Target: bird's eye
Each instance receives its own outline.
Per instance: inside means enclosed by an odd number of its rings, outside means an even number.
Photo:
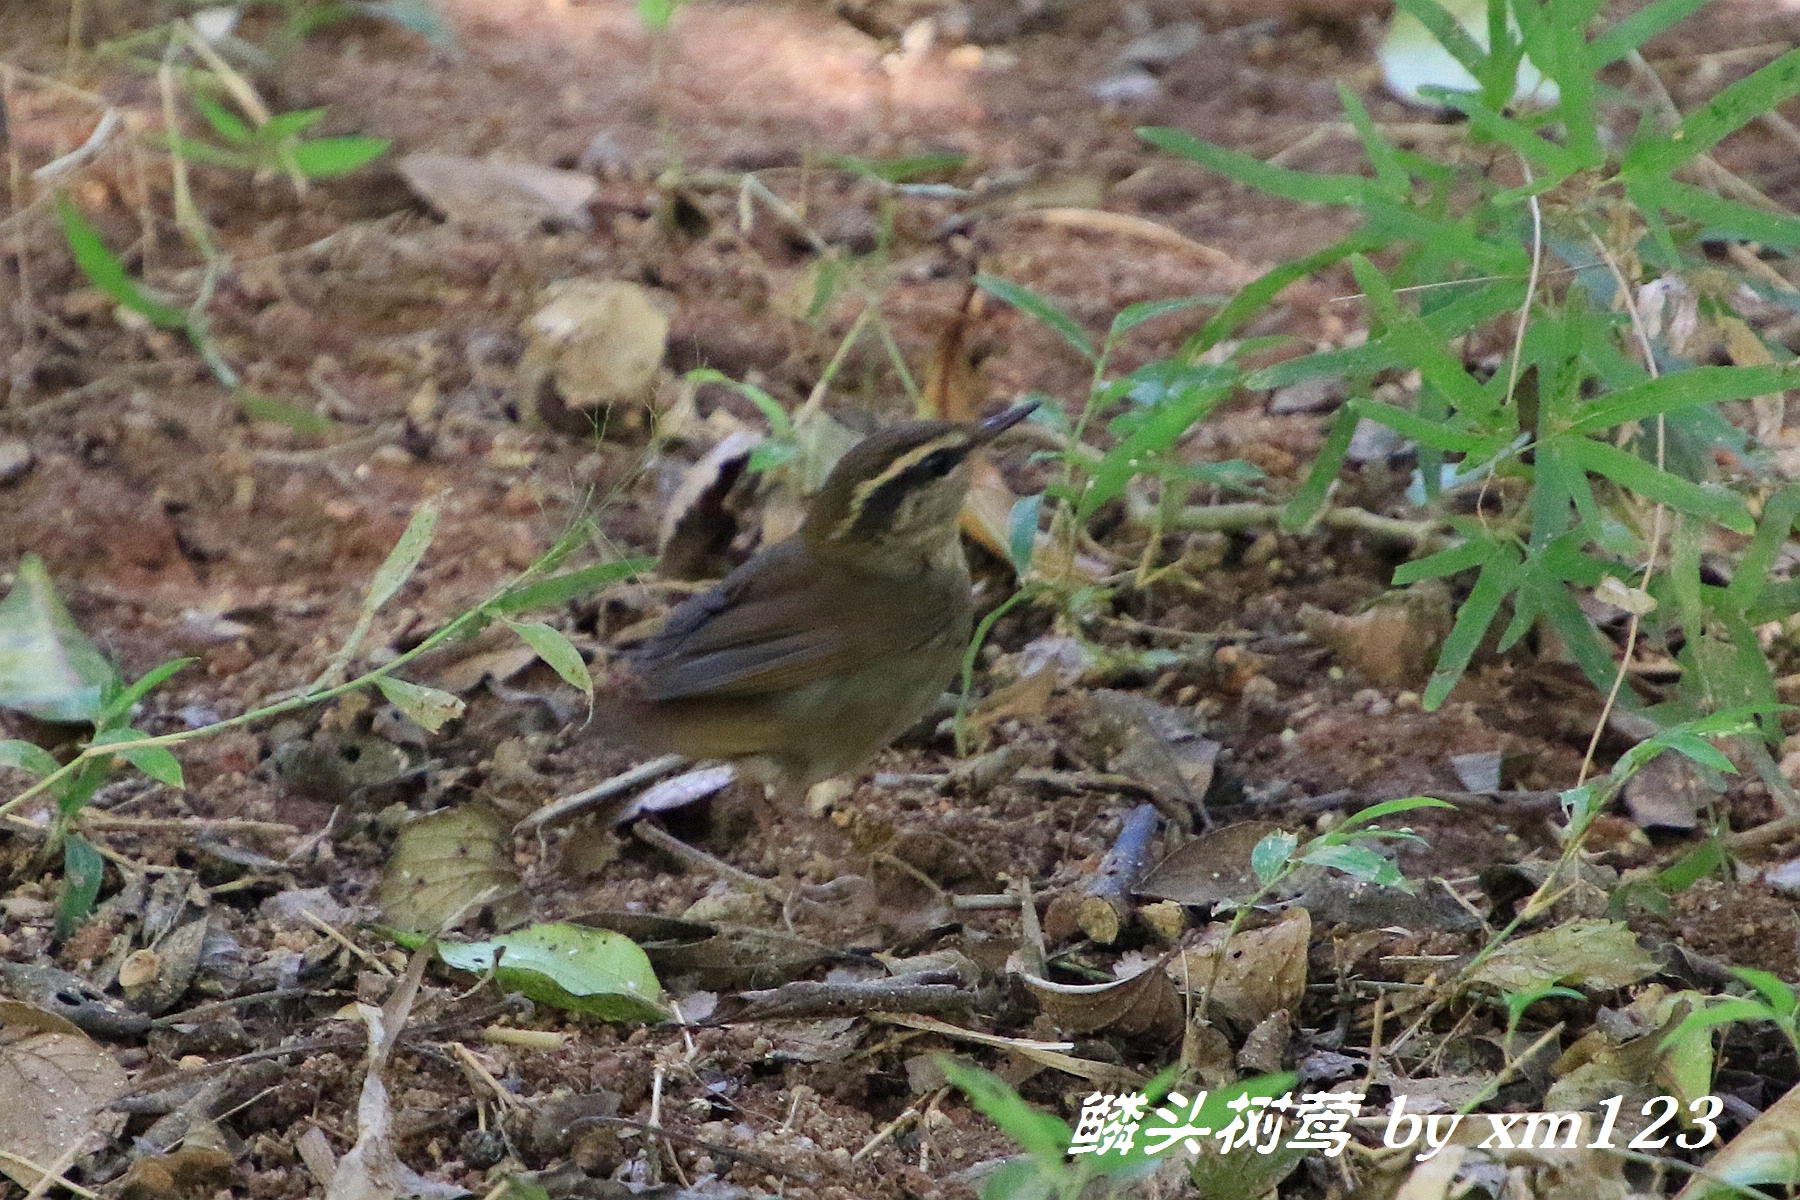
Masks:
[[[922,471],[939,476],[946,475],[958,465],[962,456],[951,449],[940,449],[928,455],[920,461],[919,466]]]

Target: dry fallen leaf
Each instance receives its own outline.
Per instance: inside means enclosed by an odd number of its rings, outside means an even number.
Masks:
[[[1180,952],[1165,965],[1166,972],[1183,991],[1198,998],[1211,980],[1211,1010],[1246,1030],[1254,1028],[1276,1010],[1296,1011],[1302,1000],[1306,982],[1308,944],[1313,923],[1304,908],[1289,909],[1276,924],[1262,929],[1242,930],[1225,943],[1226,924],[1216,923],[1203,933],[1199,943]]]
[[[62,1019],[14,1001],[0,1001],[0,1152],[0,1171],[27,1189],[40,1191],[41,1172],[25,1164],[55,1164],[68,1148],[93,1142],[93,1148],[122,1129],[126,1115],[108,1112],[108,1106],[127,1088],[128,1077],[109,1052]]]
[[[496,924],[505,929],[524,917],[526,908],[512,854],[512,823],[489,804],[478,802],[438,810],[412,820],[400,832],[379,886],[378,901],[385,921],[401,928],[431,933],[446,927],[446,923],[470,918],[483,906],[492,907]]]

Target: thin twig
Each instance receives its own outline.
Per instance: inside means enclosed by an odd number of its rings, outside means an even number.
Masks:
[[[785,902],[788,893],[779,883],[753,875],[677,839],[652,821],[640,820],[631,826],[632,834],[679,859],[690,866],[712,873],[742,888],[765,895],[779,902]]]

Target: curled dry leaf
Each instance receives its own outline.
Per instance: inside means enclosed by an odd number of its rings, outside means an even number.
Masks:
[[[1152,963],[1127,978],[1094,985],[1066,985],[1029,975],[1020,976],[1058,1031],[1067,1034],[1112,1033],[1127,1037],[1141,1036],[1168,1042],[1178,1037],[1184,1025],[1184,1005],[1181,995],[1159,963]]]
[[[1734,1187],[1791,1188],[1800,1183],[1800,1086],[1790,1089],[1708,1161],[1706,1176],[1694,1175],[1675,1200],[1709,1200],[1743,1194]]]
[[[1306,983],[1308,943],[1313,922],[1304,908],[1291,908],[1271,927],[1241,931],[1225,943],[1226,925],[1217,922],[1206,930],[1197,944],[1178,953],[1167,962],[1164,969],[1182,991],[1197,997],[1206,992],[1211,981],[1210,1008],[1245,1030],[1255,1027],[1272,1013],[1284,1009],[1292,1012],[1300,1006]]]
[[[108,1106],[124,1091],[129,1079],[110,1053],[65,1021],[16,1001],[0,1001],[0,1152],[0,1171],[27,1189],[39,1189],[41,1173],[24,1163],[52,1164],[70,1147],[108,1139],[122,1130],[125,1114],[108,1112]]]
[[[1360,613],[1346,617],[1304,604],[1297,615],[1302,628],[1317,642],[1334,652],[1341,664],[1354,669],[1371,682],[1384,687],[1417,686],[1428,678],[1438,650],[1453,625],[1454,615],[1450,594],[1441,580],[1425,580],[1397,593],[1385,595]]]
[[[729,433],[685,472],[666,506],[659,531],[659,574],[668,579],[704,579],[721,577],[730,566],[726,556],[741,527],[727,500],[744,476],[753,450],[763,441],[762,435],[740,428]]]
[[[401,830],[381,880],[377,899],[385,921],[399,928],[433,933],[474,915],[481,906],[491,907],[497,925],[517,924],[527,909],[513,861],[511,823],[488,803],[472,803],[443,809],[414,819]]]

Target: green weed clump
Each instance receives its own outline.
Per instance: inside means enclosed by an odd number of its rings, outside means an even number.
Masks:
[[[1272,195],[1354,211],[1362,223],[1338,244],[1270,271],[1217,310],[1174,358],[1097,385],[1075,436],[1097,412],[1111,412],[1117,448],[1104,456],[1070,453],[1065,519],[1076,531],[1123,488],[1117,469],[1169,476],[1173,446],[1233,388],[1270,389],[1322,376],[1342,377],[1351,389],[1308,475],[1279,513],[1285,529],[1305,529],[1326,514],[1357,423],[1375,421],[1417,446],[1418,470],[1408,496],[1449,545],[1396,571],[1394,585],[1454,576],[1469,589],[1423,698],[1428,709],[1442,704],[1496,624],[1501,653],[1535,629],[1558,639],[1597,687],[1621,705],[1639,705],[1580,601],[1592,593],[1631,613],[1630,645],[1643,629],[1680,643],[1680,694],[1653,714],[1669,724],[1735,705],[1775,706],[1773,675],[1755,629],[1800,611],[1800,583],[1772,583],[1771,569],[1800,509],[1800,493],[1777,476],[1766,452],[1720,410],[1730,400],[1775,407],[1800,374],[1785,348],[1765,344],[1736,309],[1742,296],[1794,309],[1800,300],[1756,255],[1800,246],[1800,223],[1708,157],[1720,140],[1800,91],[1800,49],[1778,57],[1684,116],[1676,113],[1637,52],[1642,43],[1700,7],[1702,0],[1659,0],[1614,26],[1594,27],[1601,0],[1491,0],[1486,52],[1434,0],[1402,0],[1480,83],[1479,91],[1426,93],[1467,118],[1467,137],[1434,157],[1395,146],[1348,88],[1339,88],[1371,173],[1315,174],[1269,164],[1168,127],[1139,130],[1154,145]],[[1369,310],[1368,341],[1250,371],[1233,336],[1291,282],[1335,264],[1348,264]],[[1012,283],[989,288],[1039,317],[1092,358],[1084,333],[1049,303]],[[1522,55],[1556,84],[1554,106],[1506,110]],[[1651,98],[1638,102],[1602,81],[1603,70],[1630,62]],[[1702,581],[1701,554],[1735,558],[1729,585]],[[1390,382],[1416,371],[1417,391],[1401,400]]]

